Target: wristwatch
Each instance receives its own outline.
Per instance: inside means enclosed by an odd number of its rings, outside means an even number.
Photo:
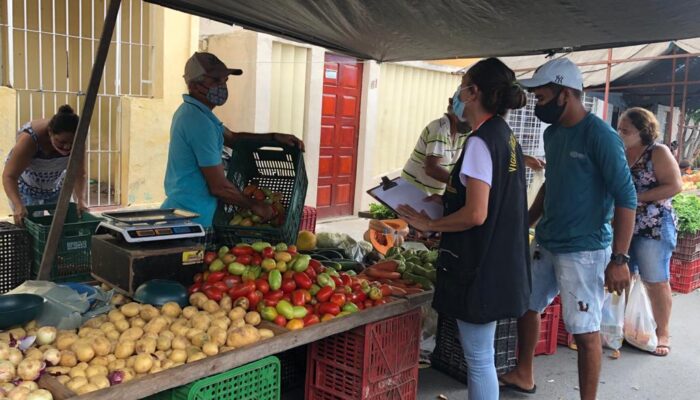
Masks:
[[[626,254],[622,253],[618,253],[616,254],[612,254],[611,257],[611,262],[614,262],[615,264],[622,265],[628,263],[630,260],[630,256]]]

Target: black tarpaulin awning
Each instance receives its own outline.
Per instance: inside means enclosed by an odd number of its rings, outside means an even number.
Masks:
[[[498,0],[145,0],[160,5],[214,20],[321,46],[359,58],[386,61],[419,60],[532,54],[565,48],[580,50],[611,47],[688,38],[700,36],[700,24],[697,17],[700,4],[699,0],[548,0],[526,1]]]

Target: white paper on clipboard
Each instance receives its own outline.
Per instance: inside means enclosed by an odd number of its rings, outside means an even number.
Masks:
[[[377,187],[369,190],[368,194],[381,202],[390,208],[395,211],[399,206],[404,204],[410,206],[419,212],[424,211],[433,219],[437,219],[443,217],[443,208],[441,204],[431,201],[424,201],[429,196],[409,182],[399,177],[391,181],[396,185],[385,190],[381,184]]]

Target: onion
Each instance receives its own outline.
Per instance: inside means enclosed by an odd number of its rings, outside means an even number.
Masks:
[[[51,393],[47,390],[43,389],[39,389],[30,393],[26,400],[53,400],[53,397]]]
[[[38,360],[32,359],[26,359],[21,362],[17,368],[17,374],[22,380],[29,381],[33,381],[39,378],[41,372],[45,367],[45,363]]]
[[[109,378],[110,385],[116,385],[122,383],[124,379],[124,372],[120,370],[115,370],[108,375],[108,380]]]
[[[52,366],[58,365],[60,361],[61,357],[61,352],[57,349],[51,348],[53,349],[49,349],[44,352],[44,360]]]
[[[15,365],[9,361],[0,361],[0,383],[5,383],[12,382],[15,378],[16,372]]]
[[[42,327],[38,329],[37,334],[37,341],[39,345],[43,345],[52,344],[55,340],[57,335],[57,331],[55,327],[45,326],[47,327]]]
[[[18,345],[17,347],[23,352],[28,350],[33,345],[36,340],[36,336],[27,336],[18,341]]]

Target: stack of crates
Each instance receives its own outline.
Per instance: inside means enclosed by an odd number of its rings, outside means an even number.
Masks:
[[[682,293],[688,293],[696,289],[700,288],[700,233],[691,234],[681,233],[678,237],[677,245],[672,258],[670,266],[670,283],[673,290]]]

